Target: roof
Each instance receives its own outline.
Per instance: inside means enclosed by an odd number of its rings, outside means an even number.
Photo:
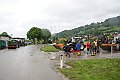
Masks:
[[[26,38],[21,38],[17,37],[19,38],[11,38],[14,39],[23,39],[24,40]]]
[[[0,36],[7,37],[11,38],[12,37],[8,35],[4,35],[0,34]]]

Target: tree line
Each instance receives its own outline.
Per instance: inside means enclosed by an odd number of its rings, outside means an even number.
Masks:
[[[36,42],[34,41],[40,42],[42,39],[46,44],[51,36],[51,32],[47,29],[43,29],[36,27],[32,27],[27,33],[27,37],[29,40],[33,40],[34,44]]]

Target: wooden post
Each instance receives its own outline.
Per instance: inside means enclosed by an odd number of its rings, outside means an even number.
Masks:
[[[111,56],[113,56],[113,51],[112,53],[113,47],[111,44]]]
[[[63,68],[63,55],[60,55],[60,68]]]

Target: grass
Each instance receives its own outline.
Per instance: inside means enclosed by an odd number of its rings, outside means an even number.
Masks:
[[[116,58],[118,59],[91,59],[87,60],[75,61],[70,61],[66,63],[71,66],[73,67],[68,69],[64,68],[59,70],[67,77],[71,80],[120,80],[120,58]]]
[[[55,48],[55,47],[51,45],[46,45],[48,46],[41,47],[41,50],[47,52],[57,52],[61,50]]]

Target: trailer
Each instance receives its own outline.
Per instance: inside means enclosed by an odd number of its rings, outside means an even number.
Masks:
[[[26,46],[25,42],[25,38],[12,38],[12,40],[14,40],[18,41],[19,46]]]
[[[107,40],[106,41],[102,40],[104,42],[101,42],[101,48],[104,50],[111,51],[111,46],[113,46],[113,50],[118,51],[120,51],[120,34],[117,35],[113,37],[115,38]]]

